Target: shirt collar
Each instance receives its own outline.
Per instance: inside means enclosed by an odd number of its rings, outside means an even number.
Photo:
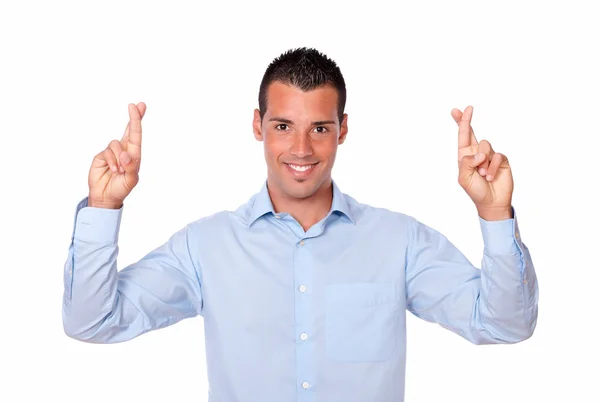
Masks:
[[[274,208],[268,191],[267,180],[265,180],[259,193],[254,198],[254,200],[250,207],[248,225],[251,226],[256,220],[269,213],[275,214]],[[355,221],[351,210],[345,195],[340,190],[334,180],[332,180],[333,192],[332,206],[327,216],[331,215],[334,212],[338,212],[346,216],[355,225]]]

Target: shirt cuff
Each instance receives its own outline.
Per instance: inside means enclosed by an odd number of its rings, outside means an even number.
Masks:
[[[520,235],[518,227],[516,212],[513,206],[512,208],[513,218],[503,220],[491,221],[484,220],[483,218],[479,217],[482,234],[483,238],[484,248],[488,254],[498,255],[509,254],[514,254],[520,252]]]
[[[118,209],[101,208],[88,206],[88,197],[86,197],[78,203],[75,215],[75,221],[73,235],[73,239],[90,242],[108,242],[117,243],[121,220],[124,204]]]

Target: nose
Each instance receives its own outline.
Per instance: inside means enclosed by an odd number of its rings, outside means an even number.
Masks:
[[[309,135],[301,133],[296,133],[293,137],[293,141],[289,152],[293,155],[299,158],[304,158],[313,154],[311,139]]]

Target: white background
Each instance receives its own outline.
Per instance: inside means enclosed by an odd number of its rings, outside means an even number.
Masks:
[[[87,195],[87,173],[93,157],[113,139],[120,139],[128,119],[127,103],[143,101],[149,106],[143,122],[143,155],[140,182],[126,202],[120,234],[119,268],[138,260],[188,222],[221,210],[235,208],[259,190],[266,174],[262,145],[253,138],[251,123],[263,71],[272,59],[291,47],[314,46],[338,62],[348,85],[349,138],[339,149],[333,175],[343,191],[365,203],[410,214],[444,233],[476,266],[480,266],[482,241],[475,207],[457,183],[457,127],[450,115],[451,109],[474,105],[473,126],[478,139],[488,139],[496,151],[508,155],[515,181],[514,202],[523,240],[531,250],[540,286],[539,322],[533,338],[516,345],[474,346],[450,332],[409,315],[406,401],[600,401],[597,381],[599,353],[597,326],[599,267],[598,165],[600,88],[598,53],[600,27],[591,2],[474,1],[381,3],[373,0],[359,5],[330,1],[209,3],[173,1],[159,5],[146,2],[5,1],[0,7],[0,120],[2,181],[0,186],[1,284],[0,400],[123,401],[206,401],[207,389],[202,318],[190,319],[119,345],[91,345],[64,336],[61,319],[62,278],[77,202]]]

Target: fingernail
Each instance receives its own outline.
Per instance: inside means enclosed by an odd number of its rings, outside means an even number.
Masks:
[[[493,176],[489,175],[487,175],[486,178],[487,181],[491,181],[493,178]]]
[[[117,168],[116,165],[112,165],[111,168],[112,172],[116,173],[117,172]]]
[[[131,159],[129,155],[127,154],[125,154],[123,158],[123,162],[126,164],[128,164],[129,163]]]
[[[484,176],[486,173],[486,172],[485,168],[480,168],[479,171],[480,175]]]
[[[484,154],[482,153],[477,153],[475,156],[475,160],[478,161],[479,161],[483,160],[484,156]]]

